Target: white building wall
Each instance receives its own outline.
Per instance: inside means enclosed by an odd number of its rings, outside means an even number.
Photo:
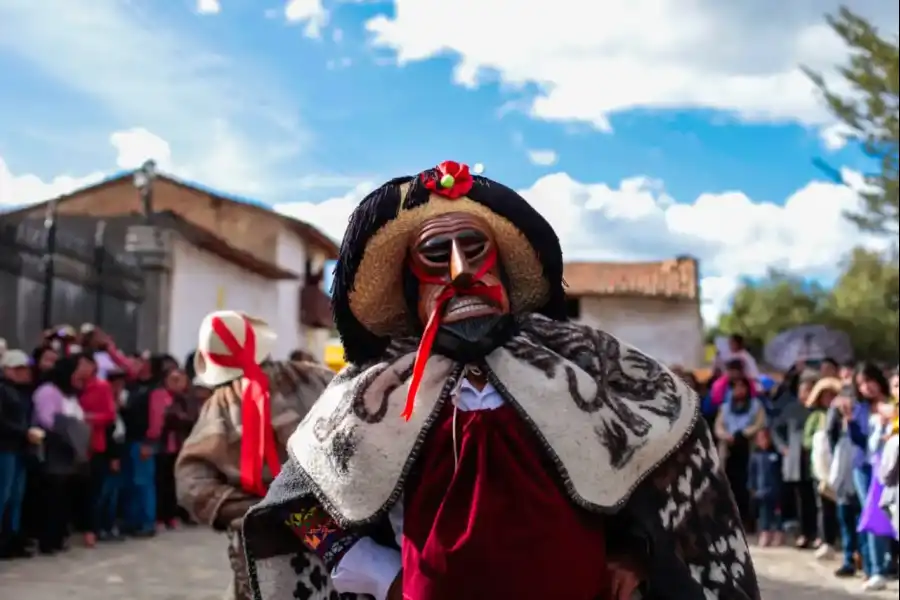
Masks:
[[[259,276],[213,254],[200,249],[181,239],[174,241],[172,263],[169,344],[169,352],[179,360],[183,360],[188,353],[196,349],[199,327],[203,318],[212,311],[222,309],[239,310],[269,322],[278,333],[281,341],[282,334],[278,327],[279,313],[278,309],[279,283]]]
[[[581,301],[581,321],[591,326],[609,333],[667,365],[679,365],[690,369],[702,367],[704,357],[703,328],[698,306],[692,302],[650,298],[584,297]]]
[[[299,313],[300,291],[304,283],[303,278],[306,271],[306,260],[310,259],[313,272],[320,268],[324,262],[324,256],[317,254],[310,255],[310,251],[299,236],[287,230],[281,230],[277,241],[276,258],[278,266],[301,276],[297,281],[284,281],[278,283],[277,308],[277,325],[278,339],[276,357],[287,358],[291,351],[302,348],[321,361],[330,334],[328,330],[307,329],[299,323]]]

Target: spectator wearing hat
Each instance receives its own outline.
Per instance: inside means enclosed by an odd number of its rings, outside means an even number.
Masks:
[[[836,375],[818,380],[808,395],[805,403],[809,413],[804,426],[803,441],[803,448],[810,455],[811,471],[815,493],[817,521],[816,558],[822,560],[830,558],[839,541],[837,510],[834,494],[828,484],[831,456],[828,446],[826,429],[828,417],[828,410],[832,402],[838,395],[843,387],[840,379]]]
[[[28,450],[40,443],[43,438],[43,430],[31,427],[33,408],[31,397],[32,374],[30,357],[20,349],[6,350],[0,360],[2,372],[0,379],[0,558],[30,557],[21,534],[21,514],[26,482],[26,471],[25,456]]]
[[[334,375],[327,367],[307,362],[273,361],[269,358],[275,346],[276,335],[273,329],[263,321],[235,311],[211,312],[200,325],[199,342],[194,362],[199,383],[213,390],[212,395],[201,407],[197,422],[178,456],[175,473],[179,502],[197,522],[227,532],[230,541],[228,551],[233,574],[229,597],[239,600],[253,599],[241,536],[242,521],[247,510],[259,501],[287,456],[287,440]]]

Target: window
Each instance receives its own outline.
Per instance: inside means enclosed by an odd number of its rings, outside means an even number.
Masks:
[[[580,298],[574,297],[570,297],[566,299],[566,315],[569,319],[574,320],[580,319],[581,311]]]

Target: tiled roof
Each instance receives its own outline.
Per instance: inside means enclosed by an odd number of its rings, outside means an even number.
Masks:
[[[696,260],[688,256],[656,262],[628,263],[594,262],[578,262],[566,263],[564,269],[564,277],[567,284],[566,293],[571,296],[635,296],[669,298],[693,300],[698,300],[698,270]]]
[[[329,237],[323,232],[309,223],[300,220],[277,212],[270,207],[262,203],[222,193],[193,182],[189,182],[165,173],[159,173],[156,178],[166,180],[175,185],[201,192],[211,197],[221,201],[242,205],[253,211],[263,211],[276,217],[303,239],[324,251],[329,259],[336,259],[339,247],[337,242]],[[130,180],[135,171],[125,171],[91,185],[53,199],[23,206],[3,212],[2,217],[13,217],[26,214],[33,215],[43,215],[46,206],[52,201],[62,203],[72,198],[112,185],[118,184],[125,180]]]

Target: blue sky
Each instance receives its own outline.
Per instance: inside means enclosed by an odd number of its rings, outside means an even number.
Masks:
[[[489,176],[520,189],[555,224],[571,257],[621,260],[666,258],[679,253],[693,253],[702,259],[707,317],[720,310],[740,276],[759,276],[771,265],[826,280],[849,245],[868,242],[845,224],[839,214],[854,201],[851,191],[830,181],[812,163],[818,157],[851,174],[867,167],[858,150],[836,142],[834,125],[797,67],[802,63],[827,71],[847,55],[822,23],[822,13],[837,5],[830,0],[786,12],[774,0],[740,1],[726,7],[708,0],[607,2],[602,8],[571,0],[536,5],[526,14],[509,0],[459,0],[451,6],[432,0],[367,1],[363,0],[221,0],[215,13],[211,2],[132,0],[0,0],[0,203],[11,205],[40,200],[152,157],[171,172],[221,190],[253,198],[310,221],[337,237],[351,207],[367,189],[393,176],[418,171],[446,159],[483,163]],[[857,0],[861,11],[896,31],[897,9],[872,0]]]

